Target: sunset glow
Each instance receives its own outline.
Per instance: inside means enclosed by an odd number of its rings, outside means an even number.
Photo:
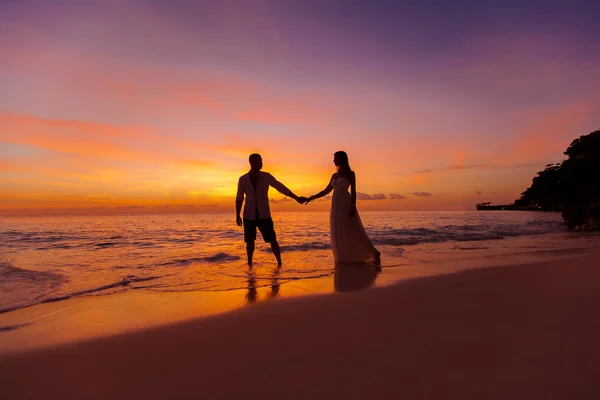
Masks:
[[[248,154],[258,151],[264,157],[265,169],[299,195],[311,195],[324,188],[334,170],[333,152],[345,149],[357,174],[360,208],[367,210],[471,210],[478,201],[513,202],[546,164],[561,161],[563,151],[574,138],[600,128],[600,52],[596,51],[600,33],[595,14],[575,3],[545,4],[543,10],[510,1],[493,6],[460,8],[450,19],[446,10],[428,5],[398,6],[394,13],[369,8],[369,2],[264,1],[250,2],[62,1],[12,1],[0,3],[0,215],[31,213],[187,211],[233,211],[237,178],[248,170]],[[272,190],[273,210],[306,210]],[[327,201],[310,204],[310,210],[328,209]]]

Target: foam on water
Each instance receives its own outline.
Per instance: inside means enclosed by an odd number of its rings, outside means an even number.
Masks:
[[[235,225],[230,214],[198,214],[4,218],[0,230],[0,310],[7,311],[43,302],[56,301],[76,296],[103,295],[131,289],[146,289],[158,291],[220,291],[263,286],[333,275],[334,269],[328,231],[329,216],[327,212],[274,213],[275,226],[283,254],[284,266],[278,269],[268,246],[258,238],[255,266],[251,271],[246,265],[243,230]],[[361,217],[372,240],[382,252],[384,265],[403,265],[433,261],[445,257],[468,257],[492,254],[545,251],[559,247],[571,238],[570,246],[583,236],[567,232],[558,213],[500,212],[362,212]]]

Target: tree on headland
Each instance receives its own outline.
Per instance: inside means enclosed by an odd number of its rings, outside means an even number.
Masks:
[[[515,206],[524,207],[528,207],[533,209],[550,210],[562,209],[563,201],[560,189],[560,171],[561,163],[558,164],[548,164],[544,170],[537,173],[537,176],[533,178],[532,185],[523,192],[521,198],[515,201]]]
[[[531,186],[523,192],[521,198],[515,201],[515,206],[524,207],[531,207],[544,210],[563,210],[563,218],[568,226],[572,228],[588,225],[600,225],[600,129],[587,135],[581,136],[573,141],[564,153],[568,158],[557,164],[550,164],[534,178]]]

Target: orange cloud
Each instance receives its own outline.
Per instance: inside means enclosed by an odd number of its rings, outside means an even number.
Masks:
[[[124,127],[97,123],[35,117],[35,116],[0,113],[0,142],[29,145],[66,153],[124,160],[159,160],[164,159],[168,149],[172,148],[203,151],[211,150],[210,146],[200,142],[177,138],[176,136],[160,135],[154,133],[152,128],[131,126]],[[142,147],[146,143],[159,146],[160,150]]]

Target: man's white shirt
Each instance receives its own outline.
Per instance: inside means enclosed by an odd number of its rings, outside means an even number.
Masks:
[[[255,191],[248,172],[239,178],[236,202],[243,202],[245,197],[245,201],[243,214],[243,218],[252,220],[256,218],[256,209],[258,209],[259,219],[266,219],[271,217],[268,194],[269,187],[273,187],[281,193],[291,197],[292,193],[287,187],[277,180],[269,173],[259,171],[258,178]]]

